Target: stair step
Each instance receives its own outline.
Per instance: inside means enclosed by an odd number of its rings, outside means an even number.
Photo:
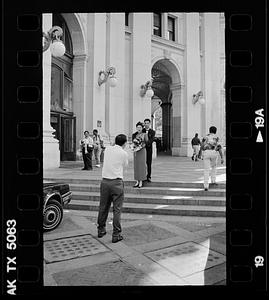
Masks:
[[[221,207],[211,206],[182,205],[163,205],[139,203],[139,206],[135,203],[126,203],[125,201],[121,211],[124,213],[152,214],[165,215],[170,215],[193,216],[216,217],[225,217],[225,213],[226,209],[225,206]],[[98,211],[99,207],[99,202],[95,201],[72,200],[66,207],[68,209],[74,209],[94,211]],[[112,206],[109,210],[112,211]]]
[[[214,196],[225,197],[226,192],[225,189],[208,189],[210,190],[205,192],[203,188],[185,187],[165,187],[167,188],[161,187],[156,187],[146,186],[141,189],[135,188],[131,186],[125,186],[125,192],[128,193],[140,195],[150,194],[167,195],[179,195],[204,196],[202,195],[209,196]],[[99,192],[100,190],[100,185],[74,184],[73,183],[69,185],[72,192],[78,191],[89,192]]]
[[[209,206],[226,206],[226,197],[210,197],[190,196],[178,195],[174,196],[170,195],[146,195],[148,194],[143,195],[131,194],[125,193],[124,200],[125,203],[139,203],[146,204],[181,205],[195,205],[202,206],[200,205]],[[100,197],[100,192],[72,192],[72,200],[91,201],[99,201]]]
[[[203,183],[199,182],[194,183],[192,182],[178,182],[176,181],[172,182],[168,182],[154,181],[150,183],[145,183],[150,187],[167,187],[174,188],[172,187],[185,188],[203,188]],[[60,178],[55,178],[48,177],[44,178],[44,181],[53,182],[62,182],[72,184],[76,184],[87,185],[85,184],[92,185],[100,185],[100,179],[88,179],[68,178],[64,178],[66,179]],[[135,182],[134,180],[124,180],[124,183],[125,187],[128,186],[133,186]],[[227,184],[223,183],[219,183],[217,187],[214,187],[214,189],[225,189]]]

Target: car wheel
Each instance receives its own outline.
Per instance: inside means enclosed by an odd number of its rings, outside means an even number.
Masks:
[[[57,201],[53,199],[52,199],[48,201],[44,210],[43,217],[43,229],[46,231],[52,230],[56,228],[61,222],[63,217],[63,209],[61,204]]]

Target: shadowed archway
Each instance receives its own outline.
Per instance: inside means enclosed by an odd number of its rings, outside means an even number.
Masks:
[[[167,59],[161,59],[153,65],[151,74],[153,79],[152,84],[152,88],[154,92],[154,96],[152,100],[152,115],[154,119],[155,113],[156,112],[161,109],[161,116],[162,120],[161,133],[157,132],[161,135],[161,147],[159,144],[159,153],[172,154],[172,149],[175,145],[174,136],[175,138],[174,131],[180,131],[180,125],[178,121],[174,124],[175,119],[173,109],[174,109],[173,100],[179,102],[179,97],[178,97],[174,97],[174,91],[172,87],[180,82],[179,78],[179,73],[173,63]],[[176,108],[180,107],[176,104]],[[176,96],[179,94],[175,92]],[[177,141],[180,143],[180,140]]]

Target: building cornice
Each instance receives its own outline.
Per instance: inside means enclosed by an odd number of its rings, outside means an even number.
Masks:
[[[169,41],[169,40],[159,37],[152,35],[151,40],[152,44],[155,45],[178,50],[183,51],[185,50],[185,46],[184,45]]]

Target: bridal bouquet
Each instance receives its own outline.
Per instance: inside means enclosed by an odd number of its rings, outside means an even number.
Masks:
[[[135,138],[130,146],[130,149],[134,152],[136,152],[142,149],[143,147],[142,142],[143,142],[142,138],[138,138],[140,137],[136,138]]]

